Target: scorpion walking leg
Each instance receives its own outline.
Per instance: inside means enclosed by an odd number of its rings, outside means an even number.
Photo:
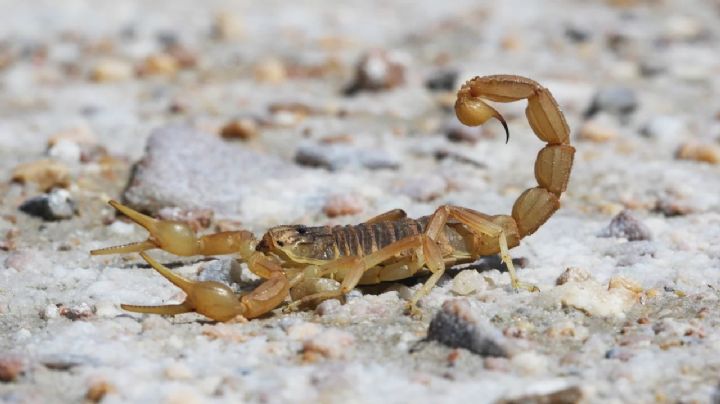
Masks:
[[[434,272],[441,272],[444,268],[443,258],[440,250],[434,242],[428,241],[426,235],[418,235],[400,240],[364,257],[342,257],[322,266],[319,275],[326,276],[333,273],[344,272],[344,277],[340,288],[334,291],[322,292],[306,296],[290,304],[287,309],[294,309],[306,304],[339,297],[356,287],[361,279],[368,269],[373,268],[404,253],[412,252],[422,258],[415,261],[411,266],[414,272],[425,264]]]
[[[516,274],[509,252],[508,239],[509,236],[514,246],[519,243],[519,237],[515,222],[510,216],[489,216],[470,209],[451,205],[443,205],[437,209],[429,221],[426,232],[432,237],[436,237],[450,218],[463,224],[477,237],[479,253],[484,250],[497,251],[498,246],[502,262],[506,265],[510,276],[513,288],[523,288],[533,291],[538,291],[536,286],[520,282]]]
[[[406,212],[401,209],[394,209],[376,216],[364,222],[370,224],[374,223],[378,223],[388,221],[396,221],[407,217]]]

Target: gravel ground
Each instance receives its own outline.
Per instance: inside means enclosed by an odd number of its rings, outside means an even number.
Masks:
[[[720,114],[719,3],[715,1],[529,1],[301,2],[170,2],[4,1],[0,1],[0,395],[2,402],[388,402],[720,402],[720,312]],[[542,145],[530,131],[521,103],[499,105],[512,132],[509,144],[496,121],[477,129],[462,128],[451,113],[455,90],[469,77],[497,73],[518,74],[537,80],[555,95],[572,129],[576,163],[560,211],[512,252],[522,280],[538,285],[541,292],[514,291],[498,260],[490,258],[450,271],[421,303],[422,319],[403,315],[403,306],[423,278],[352,290],[344,303],[329,300],[315,309],[286,314],[279,312],[245,323],[213,323],[193,313],[170,317],[127,314],[118,304],[156,304],[180,301],[183,294],[149,268],[137,255],[89,257],[88,250],[145,239],[146,232],[115,214],[105,202],[115,198],[157,216],[186,221],[203,233],[242,228],[258,233],[277,224],[352,224],[397,207],[416,218],[447,202],[493,214],[507,213],[522,190],[534,186],[533,161]],[[247,292],[257,285],[257,278],[227,257],[181,258],[157,251],[152,254],[186,277],[221,280]]]

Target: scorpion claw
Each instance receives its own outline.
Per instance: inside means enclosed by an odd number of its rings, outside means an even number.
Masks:
[[[90,255],[100,255],[119,254],[136,252],[140,252],[151,249],[157,248],[157,245],[153,241],[149,240],[138,242],[115,246],[98,249],[90,251]]]
[[[192,229],[184,223],[180,222],[164,220],[158,220],[143,214],[112,199],[109,204],[117,210],[147,230],[150,234],[147,240],[140,242],[130,244],[91,251],[91,255],[96,255],[135,252],[139,252],[155,248],[159,248],[171,253],[182,256],[188,256],[195,255],[201,252],[199,240]]]
[[[156,261],[141,251],[141,256],[145,261],[165,278],[185,292],[187,296],[184,302],[179,304],[159,306],[147,306],[121,305],[123,309],[134,312],[173,315],[190,312],[196,312],[217,321],[227,321],[245,314],[246,308],[228,286],[214,281],[206,281],[198,282],[189,280],[174,273],[169,269]]]

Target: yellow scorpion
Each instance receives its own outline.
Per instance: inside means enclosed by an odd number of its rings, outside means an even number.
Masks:
[[[535,232],[559,207],[559,198],[567,187],[575,150],[569,143],[569,129],[563,114],[549,91],[531,79],[513,75],[494,75],[474,78],[465,83],[458,92],[455,110],[458,118],[464,125],[477,126],[494,117],[501,122],[509,138],[507,126],[503,116],[484,101],[509,102],[527,99],[526,115],[534,133],[547,144],[538,154],[534,170],[538,186],[524,191],[515,202],[510,215],[489,215],[461,206],[442,205],[430,216],[412,219],[399,209],[387,212],[358,225],[312,227],[301,225],[284,225],[271,228],[258,240],[249,231],[231,231],[199,236],[185,223],[151,218],[115,201],[109,202],[112,206],[146,229],[151,234],[145,241],[91,251],[92,255],[139,252],[143,259],[168,280],[185,292],[187,296],[183,303],[158,306],[121,305],[127,311],[168,315],[196,312],[217,321],[259,317],[280,306],[288,297],[292,288],[314,282],[323,277],[329,277],[341,282],[336,290],[316,291],[295,300],[287,306],[292,309],[309,303],[341,297],[357,286],[409,278],[426,268],[432,274],[408,302],[408,310],[417,314],[417,302],[431,290],[449,265],[472,262],[482,256],[499,253],[508,270],[512,287],[534,290],[534,286],[519,282],[508,250],[518,245],[522,238]],[[194,281],[179,276],[147,255],[144,251],[156,248],[181,256],[235,254],[264,281],[250,293],[238,296],[226,285],[213,281]]]

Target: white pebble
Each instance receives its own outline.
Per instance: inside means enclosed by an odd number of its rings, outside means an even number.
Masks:
[[[111,232],[115,234],[122,235],[128,235],[134,233],[135,225],[131,223],[127,223],[119,220],[116,220],[108,227]]]
[[[57,305],[52,303],[47,305],[43,312],[42,318],[48,320],[46,319],[50,319],[57,318],[59,315],[59,311]]]
[[[55,143],[48,151],[49,156],[66,163],[72,164],[80,161],[81,155],[81,150],[80,146],[76,143],[72,141],[65,139],[61,139]]]
[[[528,351],[515,355],[511,360],[512,364],[516,367],[519,372],[528,375],[540,375],[547,374],[548,368],[548,361],[547,357],[538,353],[532,351]]]
[[[471,269],[462,271],[453,278],[451,289],[453,293],[460,295],[469,295],[476,292],[487,290],[487,283],[482,275],[476,271]]]

